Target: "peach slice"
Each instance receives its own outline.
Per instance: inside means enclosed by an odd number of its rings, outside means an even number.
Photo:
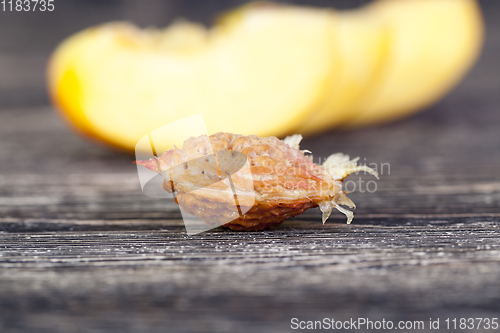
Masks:
[[[48,71],[49,91],[54,102],[66,119],[75,127],[92,138],[132,151],[137,141],[147,133],[168,123],[199,113],[203,114],[209,134],[221,131],[265,136],[286,134],[323,103],[334,80],[334,47],[330,42],[336,26],[324,11],[300,7],[256,6],[227,23],[223,23],[210,30],[192,23],[180,22],[164,30],[149,29],[141,30],[127,23],[111,23],[87,29],[71,37],[60,45],[51,59]]]
[[[385,66],[357,106],[360,113],[350,124],[350,126],[366,125],[390,120],[408,115],[435,102],[453,88],[465,74],[477,58],[481,48],[483,37],[482,17],[477,2],[473,0],[378,0],[368,8],[374,15],[389,25],[391,40]]]
[[[297,131],[303,134],[312,134],[342,125],[355,117],[358,110],[354,107],[358,100],[373,83],[374,79],[378,76],[386,57],[388,42],[388,30],[383,22],[366,10],[360,9],[332,14],[332,19],[337,21],[338,33],[334,37],[333,44],[338,44],[338,52],[332,61],[341,63],[338,72],[337,83],[333,88],[325,104],[302,125]]]

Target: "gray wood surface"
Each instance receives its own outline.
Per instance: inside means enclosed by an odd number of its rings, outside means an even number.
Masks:
[[[390,163],[390,172],[381,176],[375,193],[354,192],[350,196],[358,205],[353,223],[346,226],[344,216],[336,212],[324,226],[318,210],[311,210],[268,231],[244,233],[219,228],[191,237],[186,236],[176,203],[161,199],[151,199],[141,193],[132,157],[90,143],[76,136],[62,123],[49,106],[38,106],[37,93],[26,92],[26,103],[14,102],[4,88],[0,101],[0,332],[290,332],[291,317],[307,320],[366,318],[373,320],[424,320],[427,332],[429,318],[440,319],[443,332],[445,318],[500,318],[500,119],[498,90],[500,86],[498,9],[492,5],[486,13],[489,34],[484,53],[475,69],[453,93],[423,113],[396,123],[355,131],[337,131],[306,139],[302,145],[321,158],[338,151],[379,164]],[[0,59],[4,76],[0,77],[0,87],[12,87],[7,79],[23,66],[7,55]],[[32,55],[35,63],[42,63],[46,53]],[[20,96],[23,83],[21,76],[16,93]],[[7,66],[13,61],[18,67]]]

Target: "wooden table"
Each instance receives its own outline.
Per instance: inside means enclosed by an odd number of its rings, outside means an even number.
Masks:
[[[329,133],[305,140],[303,146],[319,156],[341,151],[377,164],[388,163],[374,193],[356,191],[349,196],[358,204],[353,223],[347,226],[343,215],[335,213],[325,225],[320,224],[320,211],[311,210],[270,230],[259,232],[235,232],[220,228],[190,237],[186,235],[178,208],[172,201],[148,198],[141,193],[132,157],[87,142],[72,134],[48,106],[3,103],[0,114],[0,332],[260,332],[290,332],[292,318],[303,320],[366,318],[371,320],[424,321],[425,331],[429,330],[429,319],[440,319],[440,327],[444,330],[446,318],[500,318],[500,117],[498,88],[500,84],[498,8],[487,13],[489,36],[481,61],[458,89],[445,99],[425,112],[400,122],[364,130]]]

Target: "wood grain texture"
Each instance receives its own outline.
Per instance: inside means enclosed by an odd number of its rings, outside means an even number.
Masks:
[[[329,133],[305,140],[302,146],[321,158],[340,151],[376,164],[389,163],[391,169],[383,174],[374,193],[356,191],[349,196],[358,204],[353,223],[346,226],[344,216],[336,213],[322,226],[319,210],[311,210],[270,230],[250,233],[235,232],[220,228],[190,237],[185,234],[179,210],[173,201],[148,198],[141,193],[132,157],[87,142],[72,134],[61,122],[50,107],[4,103],[0,113],[0,332],[289,332],[291,317],[307,320],[366,318],[373,320],[421,320],[469,317],[500,317],[500,121],[498,88],[500,84],[498,7],[492,6],[486,14],[489,34],[484,53],[478,65],[458,89],[441,102],[423,113],[397,123],[357,131]],[[8,86],[8,76],[0,76],[0,87]],[[360,176],[365,183],[373,178]]]
[[[141,193],[131,156],[122,155],[87,143],[69,133],[49,108],[3,111],[1,128],[0,229],[0,287],[1,331],[78,332],[96,331],[221,332],[290,331],[290,318],[312,320],[333,317],[339,319],[363,317],[392,320],[426,320],[439,317],[497,317],[500,303],[500,246],[498,152],[500,137],[495,123],[485,124],[471,142],[466,124],[437,125],[433,117],[455,101],[450,98],[434,110],[405,122],[365,131],[331,134],[306,140],[303,146],[322,154],[340,150],[379,163],[390,162],[391,173],[382,177],[375,193],[354,192],[350,196],[359,204],[353,224],[346,226],[344,216],[336,213],[323,227],[318,210],[312,210],[269,231],[247,233],[233,232],[220,228],[192,237],[186,236],[178,209],[172,201],[148,198]]]

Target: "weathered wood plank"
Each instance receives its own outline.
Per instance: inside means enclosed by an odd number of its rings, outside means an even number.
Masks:
[[[345,225],[343,215],[334,215],[323,227],[318,210],[312,210],[271,230],[257,233],[236,233],[221,228],[193,237],[186,237],[177,206],[172,201],[147,198],[140,190],[132,157],[95,147],[71,135],[49,108],[3,111],[0,152],[0,288],[1,330],[25,331],[32,329],[71,332],[95,330],[137,331],[143,329],[153,330],[252,332],[263,329],[281,332],[289,331],[291,317],[311,320],[332,317],[342,319],[365,317],[373,319],[420,320],[430,317],[491,317],[497,315],[500,304],[499,176],[497,172],[500,138],[495,122],[491,120],[478,132],[465,122],[436,126],[432,114],[445,111],[441,107],[403,123],[364,131],[330,134],[306,140],[304,145],[320,156],[339,150],[380,163],[390,162],[390,175],[382,176],[375,193],[351,193],[358,207],[353,225]]]
[[[192,237],[183,236],[181,223],[173,221],[162,230],[106,231],[70,231],[2,234],[2,252],[0,270],[1,301],[6,327],[53,329],[63,331],[79,331],[80,327],[129,331],[142,327],[163,331],[224,331],[254,331],[260,327],[279,332],[289,331],[290,319],[294,317],[310,320],[331,317],[342,319],[362,316],[374,319],[419,320],[429,317],[484,316],[498,316],[500,261],[499,224],[481,222],[455,225],[427,226],[398,226],[326,224],[324,228],[314,228],[311,223],[295,221],[271,231],[246,233],[216,230]]]

